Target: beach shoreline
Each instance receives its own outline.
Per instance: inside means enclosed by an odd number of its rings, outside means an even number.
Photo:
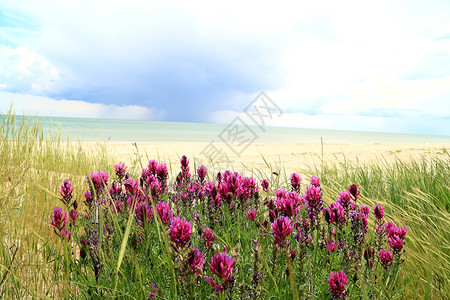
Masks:
[[[137,155],[141,156],[141,161],[144,165],[150,158],[165,162],[174,169],[178,170],[180,157],[185,155],[198,165],[203,164],[210,167],[214,164],[217,169],[230,168],[237,170],[245,170],[257,169],[263,171],[285,169],[286,173],[301,171],[323,162],[345,162],[363,164],[368,164],[383,161],[388,163],[397,160],[406,161],[422,159],[437,156],[448,156],[447,149],[450,149],[450,143],[322,143],[257,142],[250,144],[245,148],[230,147],[225,142],[214,142],[212,147],[210,142],[135,142],[82,142],[82,148],[92,151],[97,145],[104,145],[107,152],[115,161],[131,165],[136,159]]]

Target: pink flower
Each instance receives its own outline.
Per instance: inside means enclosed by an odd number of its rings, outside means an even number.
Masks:
[[[70,181],[66,179],[63,182],[61,185],[61,189],[59,192],[59,193],[62,197],[62,199],[61,199],[66,205],[67,206],[69,205],[70,201],[72,198],[72,193],[74,189]]]
[[[283,243],[284,245],[284,240],[290,235],[293,229],[293,226],[290,219],[282,216],[283,217],[278,217],[272,224],[273,234],[276,243],[281,246]]]
[[[114,165],[116,175],[119,179],[119,182],[124,177],[126,172],[127,166],[125,166],[125,163],[121,162],[119,163]]]
[[[139,182],[139,181],[137,178],[133,180],[131,177],[127,177],[122,183],[125,187],[126,191],[134,195],[137,195],[140,189]]]
[[[173,217],[173,213],[171,212],[169,204],[166,202],[158,202],[160,203],[156,204],[156,209],[160,217],[162,222],[165,224],[170,224],[171,221]]]
[[[396,235],[394,235],[388,238],[388,242],[392,249],[397,253],[401,251],[403,246],[403,239]]]
[[[325,214],[325,218],[327,222],[338,226],[344,225],[346,221],[345,212],[344,208],[339,204],[337,203],[331,203],[329,207],[325,209],[324,214]]]
[[[248,218],[252,221],[256,221],[255,220],[257,214],[257,210],[255,209],[251,210],[248,210],[247,214]]]
[[[220,280],[222,286],[227,286],[230,281],[233,275],[233,270],[234,266],[235,258],[229,256],[224,252],[219,252],[211,258],[211,263],[209,263],[210,269],[213,274]],[[205,279],[211,284],[215,286],[214,282],[208,276],[208,280],[205,275]],[[217,284],[216,289],[217,291]]]
[[[149,206],[147,202],[140,202],[136,205],[135,212],[135,217],[136,221],[140,227],[144,228],[146,223],[147,224],[148,224],[152,218],[153,214],[152,212],[152,208]]]
[[[161,296],[161,292],[159,287],[157,288],[155,284],[152,284],[151,287],[152,291],[150,293],[149,291],[149,296],[151,299],[155,299],[159,296]],[[157,295],[156,290],[156,288],[158,291],[158,295]]]
[[[346,294],[345,287],[348,283],[347,278],[347,276],[342,269],[339,273],[331,271],[331,275],[328,279],[329,284],[330,288],[328,291],[330,291],[333,293],[333,297],[334,299],[339,298],[344,298]]]
[[[320,181],[319,177],[315,176],[312,176],[310,180],[310,184],[316,187],[320,187]]]
[[[69,212],[70,222],[73,227],[75,220],[79,217],[79,213],[78,210],[72,210]]]
[[[315,211],[319,210],[320,211],[322,207],[322,192],[320,186],[319,186],[312,185],[307,187],[305,193],[303,197],[304,202],[308,204],[308,207],[311,211]]]
[[[187,222],[185,218],[181,219],[179,218],[181,217],[176,217],[172,219],[170,227],[170,237],[172,242],[178,247],[182,247],[186,245],[189,241],[191,236],[191,222]]]
[[[203,165],[201,165],[201,166],[197,168],[197,174],[200,181],[201,182],[203,182],[204,181],[207,174],[207,168]]]
[[[381,205],[375,205],[373,209],[375,217],[379,220],[383,219],[384,215],[384,213],[383,206]]]
[[[290,192],[282,195],[281,198],[277,198],[275,205],[278,211],[283,212],[286,216],[291,217],[297,215],[300,208],[301,202],[296,192]]]
[[[292,190],[298,193],[300,192],[301,179],[299,174],[297,173],[292,173],[290,177],[290,183],[292,187]]]
[[[124,214],[124,210],[123,208],[124,206],[122,202],[120,201],[114,201],[114,204],[115,210],[113,210],[113,213],[116,213],[116,211],[122,215]]]
[[[261,185],[262,187],[265,192],[268,192],[269,187],[269,183],[267,179],[263,179],[262,181],[261,179]]]
[[[351,201],[351,195],[349,191],[347,190],[345,191],[340,192],[340,195],[337,201],[337,202],[345,208],[347,208],[349,205]]]
[[[368,217],[370,212],[370,208],[367,206],[362,206],[360,209],[361,213],[367,218]]]
[[[334,243],[330,238],[328,242],[327,251],[328,253],[335,252],[336,248],[336,243]]]
[[[61,237],[62,238],[67,241],[70,241],[71,237],[71,232],[70,232],[65,228],[64,227],[61,231],[60,235]]]
[[[63,209],[59,207],[55,207],[54,210],[54,211],[50,218],[51,218],[51,225],[60,231],[64,229],[67,221],[66,213]]]
[[[348,190],[355,200],[357,200],[360,193],[360,190],[356,184],[352,184],[349,188],[349,190]]]
[[[381,265],[382,265],[384,269],[389,269],[389,268],[392,264],[393,256],[391,252],[389,250],[381,249],[379,253],[379,261]]]
[[[197,249],[199,248],[193,247],[188,254],[187,259],[187,264],[188,264],[190,268],[192,273],[197,273],[196,278],[200,275],[203,269],[203,266],[205,262],[204,258],[204,254]]]
[[[294,260],[297,254],[296,250],[295,249],[291,249],[290,251],[291,259]]]
[[[204,246],[208,249],[210,249],[215,239],[215,237],[213,233],[209,227],[208,227],[203,231],[202,236],[203,240],[204,238]]]
[[[166,181],[167,180],[168,170],[167,172],[167,167],[165,163],[158,163],[156,167],[156,174],[158,178],[158,180],[162,183]]]

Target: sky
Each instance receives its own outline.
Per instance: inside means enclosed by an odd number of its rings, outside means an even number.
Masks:
[[[113,118],[187,122],[230,123],[263,90],[283,112],[281,116],[268,121],[267,125],[296,127],[444,135],[450,136],[450,1],[395,1],[319,1],[221,1],[81,0],[77,1],[33,0],[1,0],[0,5],[0,112],[6,112],[12,104],[16,113],[46,116]]]

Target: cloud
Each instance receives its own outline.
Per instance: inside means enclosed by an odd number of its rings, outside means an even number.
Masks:
[[[74,100],[55,100],[50,98],[39,96],[20,94],[5,92],[0,92],[0,113],[6,113],[12,105],[14,111],[19,114],[29,115],[50,116],[89,118],[122,119],[153,120],[162,120],[164,117],[164,112],[155,108],[151,108],[135,105],[130,105],[120,106],[112,104],[89,103],[84,101]]]

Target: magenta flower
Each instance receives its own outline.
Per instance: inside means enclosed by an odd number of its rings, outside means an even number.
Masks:
[[[162,183],[163,183],[167,180],[168,170],[167,172],[167,167],[165,163],[158,163],[156,167],[156,173],[158,180]]]
[[[120,163],[114,165],[116,175],[118,178],[120,182],[122,179],[125,175],[127,167],[124,162],[120,162]]]
[[[54,228],[55,226],[55,233],[57,228],[60,232],[61,231],[65,228],[65,225],[67,221],[66,213],[63,209],[59,207],[55,207],[54,210],[54,211],[50,218],[51,218],[51,224]]]
[[[407,231],[406,227],[401,228],[396,226],[393,222],[388,222],[385,226],[385,227],[388,237],[393,237],[391,236],[397,235],[399,238],[404,239],[405,235],[406,235]]]
[[[293,229],[293,226],[290,219],[282,216],[283,217],[278,217],[272,224],[273,234],[276,243],[281,246],[284,244],[284,240],[290,235]]]
[[[60,235],[61,237],[62,238],[67,241],[70,241],[71,237],[71,232],[70,232],[65,228],[64,227],[61,231]]]
[[[213,274],[219,279],[221,284],[221,288],[229,283],[233,275],[233,270],[234,266],[235,258],[229,256],[224,252],[219,252],[211,258],[211,263],[209,263],[210,269]],[[217,285],[215,286],[214,282],[210,277],[205,276],[205,280],[206,280],[211,284],[216,287],[217,291]]]
[[[337,203],[331,203],[329,207],[325,209],[324,214],[325,214],[325,218],[327,222],[333,224],[337,226],[341,226],[345,224],[346,221],[345,212],[344,208],[339,204]]]
[[[122,202],[120,201],[114,201],[114,204],[115,210],[113,210],[113,213],[116,213],[116,211],[122,215],[124,214],[124,206]]]
[[[192,273],[197,273],[196,278],[202,273],[204,262],[205,264],[204,254],[197,249],[199,248],[193,247],[189,252],[187,258],[187,263],[190,268]]]
[[[124,185],[127,192],[133,194],[133,195],[137,195],[140,189],[139,182],[140,181],[136,178],[134,181],[131,177],[127,177],[122,183]]]
[[[360,209],[361,213],[367,218],[368,217],[370,212],[370,208],[367,206],[362,206]]]
[[[200,182],[204,182],[205,179],[207,174],[207,168],[203,165],[201,165],[201,166],[197,168],[197,174],[200,181]]]
[[[283,212],[285,216],[292,217],[296,215],[297,215],[300,208],[301,202],[296,192],[291,192],[283,194],[280,199],[279,197],[276,201],[275,205],[278,211]]]
[[[320,187],[320,181],[319,177],[315,176],[312,176],[310,180],[310,184],[316,187]]]
[[[59,192],[59,193],[62,197],[62,199],[61,199],[66,206],[69,206],[70,201],[72,198],[72,193],[74,189],[70,181],[66,179],[63,182],[61,185],[61,189]]]
[[[135,213],[135,217],[136,221],[140,227],[144,228],[146,223],[147,224],[148,224],[152,218],[153,214],[152,212],[152,208],[149,206],[147,202],[140,202],[136,204]]]
[[[383,206],[381,205],[375,205],[373,209],[375,217],[379,220],[383,219],[384,215],[384,213]]]
[[[75,220],[79,217],[79,213],[78,210],[72,210],[69,212],[70,222],[72,226],[73,226],[75,222]]]
[[[347,276],[342,269],[339,273],[331,271],[331,275],[328,279],[329,284],[330,288],[328,291],[331,291],[333,294],[333,299],[342,298],[344,298],[346,294],[345,287],[348,283],[347,278]]]
[[[340,192],[340,195],[337,201],[336,202],[343,206],[345,209],[348,208],[349,205],[351,201],[351,195],[349,191],[348,190]]]
[[[336,244],[337,243],[333,242],[330,238],[328,242],[327,251],[328,253],[335,252],[336,248]]]
[[[394,235],[388,238],[388,242],[391,247],[394,251],[395,253],[399,253],[402,250],[403,246],[403,239],[396,235]]]
[[[204,244],[205,248],[209,249],[211,248],[213,243],[215,239],[215,236],[209,227],[208,227],[203,231],[202,236],[203,240],[204,238]]]
[[[107,224],[106,223],[103,229],[103,233],[106,238],[107,236],[107,238],[112,236],[113,234],[114,233],[112,228]]]
[[[349,188],[349,190],[348,190],[355,200],[357,200],[360,193],[360,190],[356,184],[352,184]]]
[[[263,189],[263,191],[268,192],[269,187],[269,183],[267,179],[263,179],[262,181],[261,179],[261,185]]]
[[[179,218],[181,217],[173,217],[170,226],[170,237],[172,242],[178,247],[183,247],[189,242],[191,235],[191,222],[187,222],[185,218],[181,219]]]
[[[393,257],[392,253],[388,250],[382,249],[379,252],[379,261],[381,265],[382,265],[384,269],[390,269],[388,268],[392,265]]]
[[[322,207],[322,192],[320,186],[319,186],[312,185],[307,187],[304,195],[303,196],[303,201],[308,204],[308,207],[311,212],[321,211]]]
[[[161,220],[164,224],[170,224],[171,221],[173,217],[173,213],[171,212],[169,204],[166,202],[158,202],[160,203],[156,204],[156,208],[159,216],[160,216]]]
[[[292,190],[298,193],[300,192],[301,179],[299,174],[297,173],[292,173],[290,177],[290,183],[292,187]]]
[[[161,296],[161,292],[159,287],[157,288],[155,284],[152,284],[151,287],[152,291],[148,293],[150,294],[149,295],[150,299],[155,299],[160,296]],[[156,290],[158,291],[158,296],[156,291]]]
[[[248,218],[252,221],[255,221],[257,213],[257,210],[255,209],[250,209],[252,210],[248,210],[247,214]]]
[[[296,250],[295,249],[291,249],[290,252],[291,259],[294,260],[297,254]]]

